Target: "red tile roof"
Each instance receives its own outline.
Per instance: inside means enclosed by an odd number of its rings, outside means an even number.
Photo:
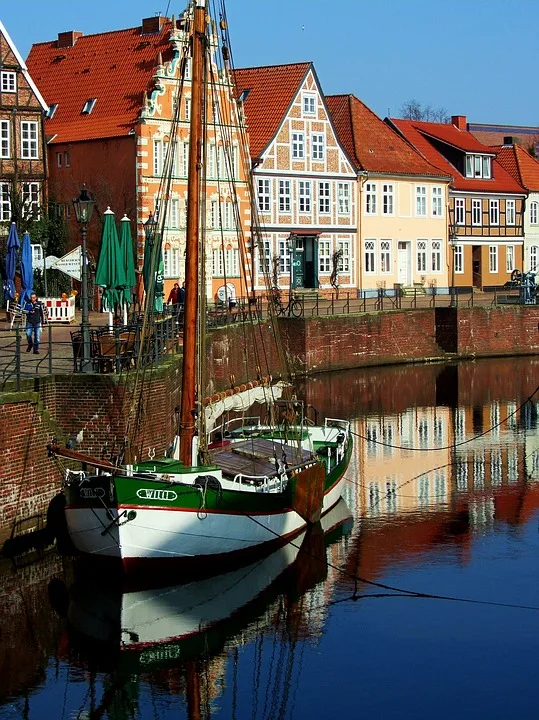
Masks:
[[[497,162],[519,182],[524,187],[528,190],[534,192],[539,192],[539,162],[519,145],[511,145],[492,148],[498,151],[497,158]]]
[[[335,96],[326,96],[326,101],[341,142],[349,156],[359,169],[366,171],[393,174],[433,176],[438,177],[443,176],[450,180],[450,175],[442,172],[424,158],[354,95],[339,95]]]
[[[251,155],[254,159],[260,156],[276,134],[308,71],[312,68],[312,64],[308,62],[303,63],[236,69],[234,75],[238,98],[244,91],[249,90],[243,105],[249,133]]]
[[[439,123],[430,123],[399,119],[390,120],[401,133],[426,159],[445,173],[451,174],[454,178],[453,187],[457,190],[485,193],[489,192],[525,193],[524,189],[494,158],[492,164],[492,179],[467,178],[437,149],[432,141],[440,141],[464,152],[476,152],[484,154],[495,154],[493,148],[480,144],[468,131],[459,130],[452,125]]]
[[[158,53],[161,52],[164,60],[170,58],[172,50],[168,40],[171,23],[165,22],[160,33],[142,35],[140,27],[79,37],[72,47],[58,47],[57,40],[33,45],[27,60],[28,69],[48,105],[59,104],[54,116],[46,121],[45,129],[48,136],[56,136],[53,142],[69,142],[127,135],[136,123],[142,104],[144,91],[148,88],[157,64]],[[82,114],[83,105],[91,98],[97,98],[93,111],[88,114]]]

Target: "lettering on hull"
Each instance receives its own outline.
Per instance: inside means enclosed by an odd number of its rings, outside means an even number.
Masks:
[[[156,500],[166,502],[172,502],[177,499],[177,492],[170,490],[157,489],[145,488],[140,488],[136,493],[139,498],[145,500]]]

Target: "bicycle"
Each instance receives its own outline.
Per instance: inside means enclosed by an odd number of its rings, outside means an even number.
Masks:
[[[301,301],[291,294],[289,294],[288,301],[285,305],[282,300],[281,296],[276,294],[272,297],[271,301],[274,311],[277,316],[291,316],[298,318],[302,316],[303,312],[303,307]]]

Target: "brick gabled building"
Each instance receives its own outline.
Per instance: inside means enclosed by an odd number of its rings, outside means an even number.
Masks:
[[[358,251],[360,287],[365,295],[376,293],[381,287],[391,293],[395,285],[443,289],[448,287],[447,243],[448,233],[447,207],[448,185],[452,178],[426,160],[354,95],[339,95],[326,98],[337,132],[359,174],[358,187]]]
[[[358,286],[356,255],[356,172],[339,140],[313,65],[309,63],[239,69],[235,71],[237,94],[241,101],[248,129],[259,220],[262,227],[262,246],[258,251],[255,278],[256,288],[260,290],[264,287],[263,269],[275,270],[279,287],[331,292],[337,283],[342,290],[356,291]]]
[[[453,115],[451,123],[436,123],[397,119],[389,121],[430,163],[454,177],[449,194],[449,213],[453,254],[452,274],[455,285],[481,288],[501,286],[510,279],[513,270],[522,267],[522,258],[524,238],[523,219],[526,191],[518,181],[508,173],[496,159],[496,151],[480,142],[467,130],[466,117]]]
[[[44,128],[44,117],[48,110],[47,105],[30,74],[26,64],[18,52],[5,27],[0,21],[0,222],[8,224],[13,220],[18,221],[17,213],[29,216],[36,213],[46,200],[46,150]]]
[[[163,239],[165,274],[165,295],[175,281],[182,281],[185,237],[191,86],[186,15],[174,22],[164,17],[145,18],[139,27],[87,36],[75,31],[58,34],[57,40],[33,45],[27,62],[50,107],[46,130],[49,139],[50,181],[51,191],[70,214],[71,199],[77,196],[84,182],[93,195],[101,214],[109,205],[119,220],[124,212],[136,223],[138,266],[142,266],[145,222],[156,207],[168,148],[173,147],[172,181],[168,193],[168,211]],[[240,131],[238,113],[229,78],[212,65],[206,100],[208,155],[206,202],[209,229],[206,235],[208,264],[206,270],[208,296],[214,297],[225,281],[233,284],[238,296],[246,293],[236,233],[232,231],[231,188],[232,181],[241,205],[239,214],[245,234],[250,230],[250,215],[245,164],[240,161],[246,153]],[[89,249],[97,258],[101,228],[99,222],[91,222],[88,239]],[[180,103],[180,115],[172,137],[172,119],[176,103]],[[223,159],[225,142],[233,160],[229,163]],[[78,244],[78,231],[73,227],[71,246]],[[186,63],[187,69],[183,82],[179,79]],[[210,43],[212,53],[216,46],[213,37]]]

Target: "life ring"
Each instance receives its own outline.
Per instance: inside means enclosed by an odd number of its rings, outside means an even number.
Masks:
[[[512,272],[511,275],[511,281],[516,282],[514,281],[519,281],[521,278],[521,274],[519,270],[515,268]]]

